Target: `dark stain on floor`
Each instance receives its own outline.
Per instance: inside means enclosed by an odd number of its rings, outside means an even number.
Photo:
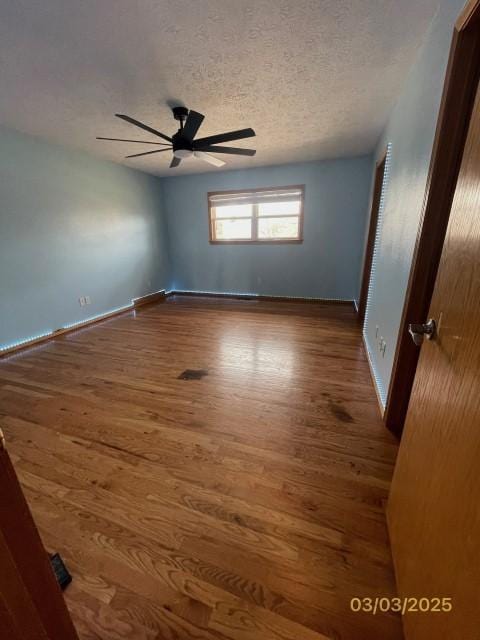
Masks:
[[[203,369],[195,370],[187,369],[180,374],[177,379],[184,380],[199,380],[204,377],[208,375],[208,371]]]
[[[331,412],[334,416],[336,418],[342,422],[347,423],[353,423],[354,420],[350,413],[340,404],[336,402],[329,398],[328,405]]]

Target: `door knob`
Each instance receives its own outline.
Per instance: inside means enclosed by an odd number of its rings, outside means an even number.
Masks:
[[[435,336],[436,328],[436,324],[433,319],[429,319],[427,323],[419,324],[421,323],[415,323],[409,324],[408,330],[414,342],[417,346],[421,346],[423,342],[424,338],[431,339]]]

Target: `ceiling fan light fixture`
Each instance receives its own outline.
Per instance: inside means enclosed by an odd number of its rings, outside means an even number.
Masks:
[[[183,159],[191,157],[193,155],[193,151],[188,149],[177,149],[175,150],[174,150],[173,154],[176,158]]]
[[[211,153],[250,156],[255,155],[256,151],[251,149],[223,146],[222,143],[256,136],[254,129],[250,128],[227,132],[201,138],[195,137],[204,119],[204,115],[183,106],[173,107],[173,114],[175,119],[180,122],[180,128],[171,137],[134,118],[124,114],[114,114],[120,119],[145,131],[157,137],[155,141],[147,141],[108,137],[97,137],[97,139],[109,141],[142,143],[159,146],[163,148],[127,155],[126,158],[136,158],[169,151],[173,151],[173,157],[170,163],[170,168],[178,167],[182,160],[194,156],[216,167],[225,166],[225,162]],[[166,142],[157,142],[159,137]]]

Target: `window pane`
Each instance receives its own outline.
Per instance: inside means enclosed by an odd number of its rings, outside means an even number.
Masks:
[[[299,215],[300,211],[300,200],[296,201],[276,202],[271,202],[259,203],[258,208],[258,212],[259,216],[270,215],[280,216],[287,215]]]
[[[258,239],[292,238],[294,239],[298,238],[299,232],[299,217],[280,217],[276,218],[263,218],[258,219]]]
[[[251,218],[244,219],[240,218],[239,219],[217,220],[215,222],[215,240],[228,240],[247,239],[251,239]]]
[[[213,210],[213,214],[215,218],[250,217],[252,216],[252,204],[240,204],[238,205],[227,205],[215,207]]]

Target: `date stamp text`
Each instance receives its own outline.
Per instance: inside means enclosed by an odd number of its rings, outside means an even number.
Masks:
[[[407,597],[403,598],[395,597],[367,597],[361,598],[357,597],[353,597],[350,602],[350,607],[353,612],[361,612],[373,614],[392,612],[397,613],[401,613],[402,616],[408,613],[417,612],[424,613],[428,612],[441,613],[447,613],[452,611],[453,606],[451,597]]]

